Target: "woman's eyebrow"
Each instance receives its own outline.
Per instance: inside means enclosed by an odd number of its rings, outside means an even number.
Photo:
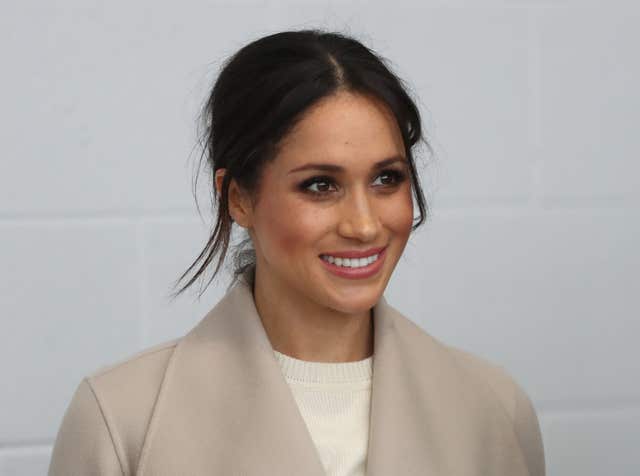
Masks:
[[[322,163],[308,163],[290,170],[288,174],[295,172],[311,169],[339,173],[345,171],[344,167],[336,164]],[[395,156],[380,161],[374,164],[373,169],[377,170],[385,167],[391,164],[399,161],[406,162],[406,158],[402,156]]]

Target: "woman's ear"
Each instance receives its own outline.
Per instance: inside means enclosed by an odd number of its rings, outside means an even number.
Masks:
[[[232,178],[229,184],[228,195],[228,201],[229,213],[233,221],[244,228],[249,228],[251,224],[252,211],[250,203],[251,203],[245,191],[238,185],[236,181]],[[216,193],[219,199],[222,188],[222,184],[226,169],[222,168],[216,171],[215,176],[215,181]]]

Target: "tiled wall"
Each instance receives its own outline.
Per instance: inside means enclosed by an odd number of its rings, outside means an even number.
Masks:
[[[170,303],[166,297],[172,283],[200,252],[210,219],[206,178],[201,178],[198,193],[205,223],[197,216],[190,186],[195,165],[195,118],[220,62],[250,39],[282,29],[321,26],[353,34],[387,57],[416,94],[435,156],[418,159],[432,215],[411,239],[386,292],[387,298],[432,335],[504,365],[531,396],[541,420],[549,475],[590,476],[640,474],[637,450],[640,443],[640,278],[640,143],[637,130],[640,123],[640,9],[635,2],[551,1],[281,1],[105,2],[70,0],[50,2],[28,0],[5,6],[0,17],[2,57],[0,195],[0,369],[0,475],[45,475],[53,440],[70,397],[83,376],[143,348],[178,336],[190,329],[222,295],[225,283],[212,286],[199,302],[193,293]]]

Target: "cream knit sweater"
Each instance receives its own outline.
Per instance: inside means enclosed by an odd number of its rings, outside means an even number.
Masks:
[[[372,356],[360,361],[339,363],[311,362],[297,359],[279,352],[274,349],[274,353],[309,431],[328,476],[364,476],[368,442],[370,402],[372,374]]]

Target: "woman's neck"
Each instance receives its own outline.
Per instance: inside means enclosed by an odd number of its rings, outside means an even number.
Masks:
[[[363,360],[373,354],[374,331],[372,310],[368,309],[356,314],[346,314],[321,305],[281,284],[272,276],[265,281],[257,268],[252,285],[255,305],[273,349],[281,353],[301,360],[317,362],[350,362]]]

